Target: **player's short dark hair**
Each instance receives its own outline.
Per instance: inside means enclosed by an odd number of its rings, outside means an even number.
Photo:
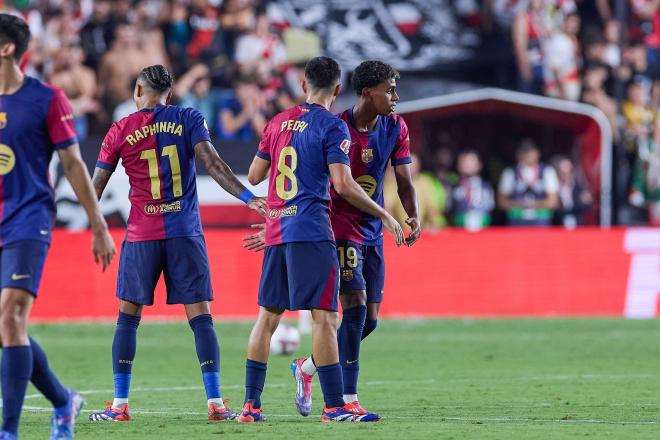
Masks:
[[[21,18],[12,14],[0,13],[0,44],[12,43],[15,45],[14,60],[19,61],[28,49],[31,36],[30,30],[28,24]]]
[[[173,81],[173,77],[169,71],[162,65],[153,65],[143,69],[138,76],[138,80],[153,90],[159,93],[162,93],[172,88]]]
[[[361,95],[363,89],[377,86],[379,84],[384,81],[391,79],[399,79],[399,72],[390,65],[381,61],[375,60],[368,60],[363,62],[357,67],[353,73],[352,82],[353,88],[358,95]]]
[[[305,78],[308,84],[314,89],[319,90],[328,89],[337,85],[341,75],[341,70],[339,64],[332,58],[324,56],[318,56],[308,61],[305,67]]]

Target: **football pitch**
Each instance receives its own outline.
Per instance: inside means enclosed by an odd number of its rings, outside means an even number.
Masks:
[[[69,325],[33,325],[31,333],[48,352],[51,364],[66,384],[82,391],[88,403],[76,426],[76,439],[204,439],[234,437],[239,438],[334,438],[543,439],[567,438],[628,439],[657,438],[660,427],[660,321],[597,320],[441,320],[381,321],[378,329],[365,343],[362,350],[360,400],[366,408],[383,415],[383,421],[373,424],[322,424],[319,419],[322,402],[319,384],[315,380],[313,414],[306,418],[297,415],[293,402],[294,385],[288,367],[291,357],[271,357],[262,401],[267,423],[206,422],[206,403],[193,343],[193,335],[186,323],[144,323],[138,331],[138,350],[133,371],[131,402],[134,420],[128,423],[91,423],[86,420],[90,409],[96,410],[113,397],[110,352],[114,326],[109,324]],[[245,346],[252,323],[218,321],[216,325],[221,345],[221,372],[224,396],[234,410],[239,410],[243,400]],[[50,410],[48,403],[30,387],[19,431],[23,440],[48,438]],[[305,336],[299,356],[309,351],[309,338]]]

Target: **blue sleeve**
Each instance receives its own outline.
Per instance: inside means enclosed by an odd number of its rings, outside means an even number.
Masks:
[[[338,118],[332,118],[335,119],[326,132],[324,140],[324,151],[327,164],[340,163],[350,166],[349,152],[351,145],[351,140],[348,128],[345,122]]]
[[[198,110],[194,109],[189,109],[190,114],[189,118],[191,131],[191,147],[193,148],[198,143],[205,141],[211,141],[211,139],[209,131],[208,126],[203,116]]]

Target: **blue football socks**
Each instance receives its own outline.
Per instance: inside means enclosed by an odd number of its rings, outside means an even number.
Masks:
[[[376,319],[366,319],[364,328],[363,330],[361,339],[363,340],[368,336],[376,329],[378,320]]]
[[[115,391],[115,399],[128,399],[130,389],[132,365],[136,354],[136,347],[137,331],[140,321],[140,316],[132,315],[119,312],[112,348],[112,355]]]
[[[30,337],[30,346],[32,351],[33,365],[32,375],[30,379],[32,383],[52,404],[55,409],[55,413],[56,417],[64,417],[68,416],[70,412],[69,397],[69,392],[62,384],[49,367],[46,354],[36,341]]]
[[[341,364],[337,363],[332,365],[320,366],[322,367],[317,366],[318,375],[325,402],[327,408],[342,407],[346,404],[343,399],[343,389]]]
[[[0,365],[0,374],[3,406],[2,410],[3,416],[3,421],[2,430],[10,433],[16,435],[18,430],[20,415],[28,383],[32,374],[33,365],[32,350],[30,346],[11,346],[2,349],[2,359]]]
[[[264,386],[267,369],[267,364],[249,359],[246,360],[246,393],[245,402],[252,401],[254,409],[261,408],[261,402],[260,397]]]
[[[366,305],[360,305],[343,311],[342,321],[338,331],[338,343],[340,364],[342,369],[343,379],[343,394],[357,394],[357,386],[359,371],[359,361],[360,345],[365,324],[367,309]]]
[[[199,362],[201,367],[204,386],[205,388],[207,399],[217,399],[221,398],[220,382],[219,378],[220,352],[218,341],[213,325],[212,315],[208,314],[202,314],[190,320],[189,324],[194,333],[196,349]]]

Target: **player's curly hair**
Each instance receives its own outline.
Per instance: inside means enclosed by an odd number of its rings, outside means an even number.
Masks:
[[[332,58],[324,56],[318,56],[308,61],[305,67],[305,78],[308,84],[315,90],[322,90],[332,88],[338,84],[341,74],[341,70],[339,64]]]
[[[142,82],[152,89],[157,92],[162,93],[170,89],[173,83],[173,77],[169,71],[162,65],[153,65],[143,69],[138,76],[138,81]]]
[[[353,72],[352,83],[353,88],[358,95],[361,95],[363,89],[377,86],[379,84],[384,81],[391,79],[399,79],[399,72],[390,65],[381,61],[375,60],[368,60],[361,63]]]
[[[21,18],[12,14],[0,13],[0,44],[12,43],[15,45],[14,60],[19,61],[25,53],[27,51],[31,37],[30,29],[27,23]]]

